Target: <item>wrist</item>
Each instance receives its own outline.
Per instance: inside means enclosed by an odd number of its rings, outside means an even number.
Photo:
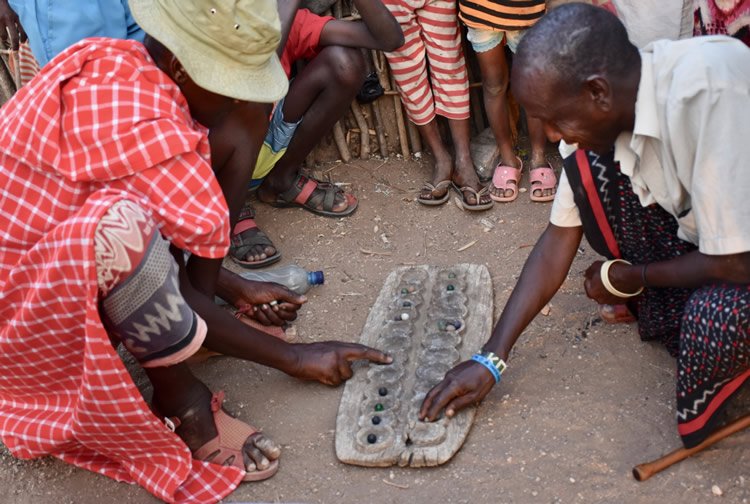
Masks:
[[[279,352],[278,359],[279,357],[279,365],[275,366],[274,367],[288,375],[293,376],[297,376],[297,370],[299,370],[301,366],[302,354],[301,344],[295,343],[285,343],[283,352]]]
[[[482,351],[481,353],[477,353],[472,356],[471,359],[485,367],[492,375],[496,384],[500,381],[503,374],[507,368],[506,361],[494,353],[486,351]]]
[[[643,288],[641,277],[641,265],[633,266],[630,262],[619,259],[603,262],[601,269],[601,279],[607,291],[616,296],[624,298],[632,297],[636,296],[642,292]]]

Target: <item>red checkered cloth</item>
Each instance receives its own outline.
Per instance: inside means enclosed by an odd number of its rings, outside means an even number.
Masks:
[[[89,39],[62,52],[0,110],[0,387],[0,437],[16,457],[29,458],[52,455],[77,466],[123,481],[137,483],[167,502],[216,502],[234,489],[244,474],[240,469],[194,461],[186,445],[150,411],[109,340],[99,316],[93,233],[98,221],[113,203],[127,197],[150,211],[162,234],[176,246],[200,256],[218,258],[226,255],[229,239],[228,208],[211,168],[207,131],[191,118],[187,103],[176,85],[157,68],[142,45],[133,41]]]

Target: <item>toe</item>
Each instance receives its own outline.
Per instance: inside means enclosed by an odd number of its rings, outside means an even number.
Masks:
[[[275,460],[279,458],[281,454],[281,450],[279,446],[270,438],[261,434],[254,437],[253,442],[254,446],[258,448],[267,458],[271,460]]]
[[[245,465],[248,472],[256,470],[256,469],[261,471],[267,469],[271,463],[269,459],[262,453],[260,449],[255,446],[252,441],[248,441],[245,447],[244,454],[245,452]]]

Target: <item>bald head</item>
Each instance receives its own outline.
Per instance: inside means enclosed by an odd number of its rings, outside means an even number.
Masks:
[[[513,66],[525,74],[529,72],[550,78],[558,89],[577,90],[591,75],[602,75],[615,82],[639,69],[640,59],[637,48],[630,42],[624,26],[615,15],[602,8],[582,3],[569,3],[551,10],[525,34],[518,47]]]

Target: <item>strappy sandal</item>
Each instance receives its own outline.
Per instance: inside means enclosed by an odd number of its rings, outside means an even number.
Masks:
[[[520,167],[516,168],[499,163],[495,168],[492,179],[492,185],[503,192],[503,196],[498,196],[491,193],[490,196],[494,201],[503,202],[512,202],[518,197],[521,178],[523,168],[521,159],[517,157]],[[511,196],[504,196],[508,190],[512,191]]]
[[[330,217],[344,217],[350,215],[357,209],[358,201],[353,195],[345,193],[343,190],[331,183],[317,180],[298,173],[290,189],[278,195],[275,201],[270,205],[281,208],[290,207],[300,207],[315,214]],[[347,203],[347,208],[340,212],[333,212],[336,194],[343,194]],[[315,193],[317,188],[323,192]]]
[[[422,204],[428,206],[438,206],[447,202],[450,197],[450,188],[452,184],[451,180],[446,179],[439,182],[435,185],[429,182],[425,182],[423,186],[419,196],[417,197],[417,201]],[[421,197],[421,192],[429,189],[432,198],[425,198]],[[444,191],[443,195],[436,198],[436,191],[439,195],[440,191]]]
[[[469,186],[458,187],[456,184],[451,182],[453,189],[458,193],[461,198],[461,204],[463,209],[467,211],[480,211],[487,210],[493,207],[494,203],[492,199],[487,203],[481,203],[481,197],[489,194],[489,188],[486,186],[478,191]],[[472,204],[467,201],[466,193],[467,192],[474,196],[476,203]]]
[[[234,226],[230,242],[229,256],[234,262],[247,269],[255,269],[264,267],[279,261],[281,257],[281,253],[277,250],[275,254],[258,261],[248,261],[244,259],[250,251],[258,246],[264,247],[269,246],[276,248],[268,236],[262,231],[258,227],[254,219],[255,213],[253,207],[247,202],[243,207],[238,218],[238,222]],[[254,233],[250,232],[255,229]]]
[[[212,395],[211,404],[217,436],[193,452],[193,459],[216,464],[236,467],[246,471],[243,453],[242,449],[250,437],[261,434],[259,430],[250,425],[228,415],[222,408],[224,400],[224,392],[220,391]],[[278,471],[279,462],[278,459],[271,461],[268,469],[246,472],[243,481],[258,481],[270,478]],[[178,417],[171,417],[164,420],[172,432],[182,423]]]
[[[546,202],[554,200],[555,194],[544,195],[544,191],[548,189],[554,189],[557,184],[557,179],[553,169],[550,166],[531,169],[529,173],[530,177],[530,200],[536,202]]]

